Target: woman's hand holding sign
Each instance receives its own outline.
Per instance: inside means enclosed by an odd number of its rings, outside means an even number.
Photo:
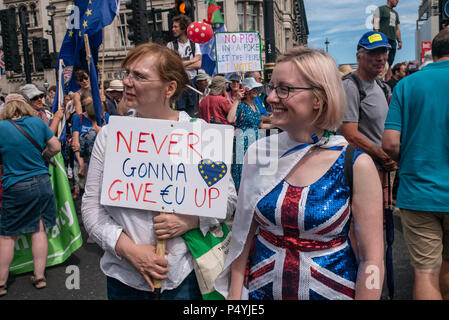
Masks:
[[[153,217],[154,227],[154,231],[156,236],[158,240],[165,240],[177,237],[182,235],[188,231],[195,228],[199,227],[199,220],[198,216],[185,215],[175,214],[165,214]]]
[[[168,260],[163,257],[159,257],[156,253],[156,247],[152,245],[142,244],[136,244],[130,239],[126,233],[122,232],[116,245],[115,249],[117,254],[131,263],[144,278],[153,292],[154,290],[154,285],[152,279],[167,279],[168,265]]]

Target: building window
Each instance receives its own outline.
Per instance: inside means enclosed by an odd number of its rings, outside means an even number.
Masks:
[[[25,22],[28,27],[30,26],[30,19],[28,14],[27,9],[25,6],[21,6],[20,8],[19,6],[19,26],[20,24],[20,16],[21,12],[25,12]]]
[[[239,31],[256,31],[260,29],[260,24],[259,24],[261,12],[261,6],[260,2],[253,1],[247,2],[249,1],[241,1],[237,3],[237,10],[239,26]]]
[[[248,5],[248,10],[247,14],[248,20],[247,24],[248,30],[253,31],[257,31],[258,29],[258,25],[259,7],[257,3],[251,3],[249,4]]]
[[[156,14],[155,12],[155,17],[157,29],[158,31],[162,31],[163,25],[162,13],[161,12],[157,12]],[[149,15],[149,27],[151,31],[157,30],[154,27],[153,17],[152,16],[150,12]]]
[[[242,2],[238,2],[237,5],[238,22],[239,24],[239,31],[241,31],[245,29],[244,18],[244,3]]]
[[[119,22],[118,30],[120,38],[120,47],[125,47],[129,45],[129,41],[127,37],[128,32],[127,28],[126,13],[120,13],[120,24]]]
[[[31,5],[30,3],[30,23],[31,21],[30,27],[37,27],[38,25],[38,20],[37,15],[36,6],[33,2]]]

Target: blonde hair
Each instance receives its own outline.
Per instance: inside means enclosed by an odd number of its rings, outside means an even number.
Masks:
[[[13,101],[7,102],[4,107],[0,112],[0,121],[12,119],[12,118],[17,117],[30,116],[32,117],[37,115],[35,110],[28,104],[22,101],[15,100]]]
[[[158,62],[156,69],[162,81],[167,82],[175,81],[178,84],[175,92],[171,98],[172,100],[176,100],[179,95],[186,89],[190,81],[183,65],[183,61],[178,53],[164,46],[154,43],[146,43],[137,46],[130,51],[125,59],[122,63],[122,68],[125,68],[140,58],[148,55],[152,55],[156,57]]]
[[[290,62],[294,63],[309,86],[313,88],[313,93],[320,102],[320,107],[312,124],[321,129],[334,131],[339,127],[346,108],[346,97],[339,71],[332,57],[322,50],[315,49],[299,46],[290,49],[277,59],[277,63],[284,62]]]

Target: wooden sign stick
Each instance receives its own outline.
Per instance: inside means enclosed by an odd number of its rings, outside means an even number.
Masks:
[[[166,240],[157,240],[156,253],[159,257],[164,257],[166,248]],[[159,296],[162,285],[162,280],[158,279],[154,279],[153,282],[155,290],[155,291]],[[160,212],[160,215],[164,215],[168,213],[162,212]]]

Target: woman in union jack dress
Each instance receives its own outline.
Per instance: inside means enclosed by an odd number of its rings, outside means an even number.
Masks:
[[[231,249],[226,261],[224,270],[215,282],[216,289],[230,299],[380,299],[383,280],[383,246],[382,191],[374,163],[368,155],[357,149],[349,159],[353,169],[352,187],[345,177],[344,162],[348,144],[343,137],[331,133],[339,126],[345,107],[345,95],[337,68],[332,58],[325,52],[302,47],[296,47],[288,51],[278,59],[269,87],[267,100],[273,108],[273,125],[283,129],[283,133],[259,140],[250,147],[245,157],[231,244]],[[354,237],[348,237],[352,218],[354,222]],[[358,257],[354,253],[355,241],[357,245]]]

